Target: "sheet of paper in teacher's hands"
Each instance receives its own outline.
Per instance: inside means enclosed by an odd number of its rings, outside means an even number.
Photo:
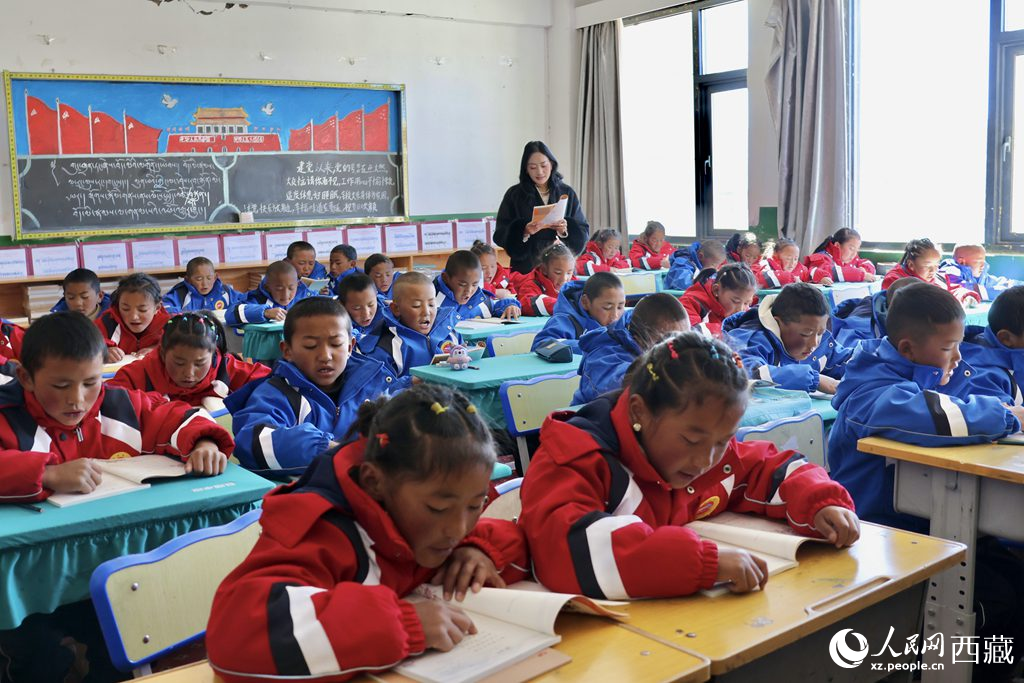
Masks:
[[[537,223],[542,226],[551,225],[565,218],[568,200],[568,195],[562,195],[557,203],[533,208],[533,222]]]

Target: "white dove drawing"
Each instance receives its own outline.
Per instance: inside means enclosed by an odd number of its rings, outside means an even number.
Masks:
[[[274,106],[272,102],[268,102],[260,109],[265,115],[269,116],[273,115],[274,111]]]
[[[170,109],[174,108],[178,103],[178,99],[172,97],[168,94],[164,93],[162,97],[161,103],[166,107]]]

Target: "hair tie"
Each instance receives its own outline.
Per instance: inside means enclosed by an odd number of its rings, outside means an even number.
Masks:
[[[477,409],[475,405],[471,403],[469,403],[466,408],[466,412],[470,414],[474,414],[474,415],[478,413]]]
[[[378,442],[380,448],[384,448],[388,446],[389,442],[389,437],[387,433],[380,432],[376,434],[376,438]]]
[[[709,347],[709,354],[711,358],[716,360],[720,360],[720,355],[715,345],[712,343]]]
[[[430,405],[430,408],[435,414],[440,415],[445,412],[447,408],[443,406],[438,402],[435,402]]]
[[[670,357],[674,360],[678,360],[679,358],[678,352],[672,342],[673,341],[669,341],[668,346]]]
[[[648,363],[646,367],[653,381],[655,382],[659,381],[659,376],[655,372],[653,368],[653,363]]]

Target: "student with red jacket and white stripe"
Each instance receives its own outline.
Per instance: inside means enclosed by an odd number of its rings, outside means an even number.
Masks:
[[[859,256],[861,241],[860,233],[851,228],[841,228],[819,245],[807,258],[805,262],[814,283],[829,285],[839,282],[872,282],[877,279],[875,265],[870,261]]]
[[[722,322],[731,315],[747,310],[755,297],[756,289],[756,279],[749,267],[742,263],[727,263],[716,270],[709,268],[705,269],[697,275],[692,286],[687,289],[679,299],[689,318],[690,327],[712,337],[720,338],[722,334]]]
[[[492,246],[480,240],[475,240],[471,248],[472,252],[477,255],[480,260],[483,280],[482,287],[499,298],[516,298],[516,289],[512,282],[513,272],[498,262],[496,252]]]
[[[571,251],[563,243],[557,242],[544,249],[540,257],[540,264],[529,273],[518,278],[515,282],[517,297],[521,305],[523,316],[551,316],[562,286],[569,281],[574,279],[575,260]]]
[[[621,240],[617,230],[610,228],[606,228],[596,231],[582,253],[576,260],[577,275],[592,275],[598,272],[608,272],[614,269],[631,270],[630,262],[620,253]]]
[[[470,617],[455,606],[439,600],[412,602],[404,599],[420,585],[433,579],[444,584],[444,592],[457,600],[487,584],[500,587],[524,578],[528,564],[525,540],[514,522],[482,517],[496,451],[488,428],[464,396],[442,386],[421,384],[391,399],[363,404],[354,427],[364,438],[316,458],[299,481],[273,491],[264,500],[261,537],[248,557],[223,581],[214,598],[206,639],[210,664],[228,682],[287,677],[293,680],[342,681],[363,672],[387,669],[428,649],[450,650],[475,628]]]
[[[666,231],[664,225],[657,221],[649,221],[640,237],[633,241],[629,254],[629,261],[634,268],[646,270],[656,270],[668,267],[670,259],[676,248],[666,240]]]
[[[218,320],[204,312],[189,312],[176,315],[167,322],[158,352],[147,354],[143,359],[121,367],[107,385],[160,393],[170,399],[183,401],[193,406],[201,406],[205,398],[223,398],[251,381],[268,376],[272,370],[265,365],[243,361],[226,352],[225,332]]]
[[[108,347],[107,360],[113,362],[123,359],[126,354],[144,355],[159,344],[165,324],[170,317],[163,307],[159,283],[150,274],[136,273],[121,279],[111,298],[111,306],[95,320],[95,324],[104,335]]]
[[[808,268],[799,262],[799,247],[793,239],[781,238],[774,245],[768,255],[756,264],[754,271],[757,279],[758,285],[764,288],[779,288],[795,282],[811,282],[811,277]]]
[[[981,295],[972,289],[958,284],[950,286],[939,272],[941,249],[928,238],[922,238],[909,241],[900,262],[896,267],[888,271],[882,281],[882,289],[886,290],[896,281],[905,277],[912,277],[948,290],[963,306],[972,306],[981,302]]]
[[[26,332],[17,381],[0,386],[0,502],[22,502],[45,499],[52,493],[89,493],[102,481],[102,474],[93,459],[120,459],[146,453],[160,453],[182,458],[188,470],[204,474],[221,474],[234,445],[231,435],[203,410],[177,401],[164,401],[144,392],[104,386],[102,379],[104,340],[90,319],[77,312],[61,312],[42,317]]]
[[[532,548],[535,574],[551,591],[583,593],[598,598],[623,599],[683,596],[724,582],[734,592],[746,592],[765,585],[768,577],[765,561],[745,551],[723,549],[683,526],[689,522],[729,511],[754,513],[785,521],[800,534],[823,537],[838,547],[848,546],[859,538],[859,524],[850,495],[823,470],[793,450],[780,451],[766,441],[738,442],[733,438],[748,400],[748,379],[725,344],[687,331],[649,349],[632,367],[625,391],[603,395],[574,414],[566,412],[551,414],[540,431],[540,445],[521,487],[522,513],[519,522]]]

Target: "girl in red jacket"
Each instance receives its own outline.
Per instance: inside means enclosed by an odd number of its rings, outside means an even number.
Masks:
[[[859,256],[861,237],[856,230],[849,228],[841,228],[817,247],[812,254],[807,257],[805,264],[810,271],[813,282],[829,286],[837,282],[872,282],[876,280],[876,269],[872,262]]]
[[[606,272],[616,269],[630,270],[630,263],[620,252],[621,241],[617,230],[610,228],[604,228],[595,232],[585,248],[584,253],[579,256],[576,263],[577,275],[592,275],[597,272]]]
[[[629,255],[630,264],[635,268],[646,270],[655,270],[668,267],[669,259],[675,248],[666,239],[666,229],[659,221],[649,221],[642,235],[633,242]]]
[[[170,317],[163,308],[159,283],[150,275],[143,273],[135,273],[120,280],[111,297],[111,307],[95,320],[95,324],[102,331],[107,343],[107,361],[112,362],[122,360],[126,354],[144,355],[159,344],[165,324]]]
[[[758,237],[751,231],[733,233],[725,246],[727,256],[730,261],[736,263],[743,263],[752,269],[761,260],[762,252],[762,245]]]
[[[517,297],[521,305],[523,316],[550,316],[552,312],[562,286],[567,282],[574,279],[575,259],[570,249],[560,242],[555,242],[544,250],[540,257],[540,264],[530,272],[516,281]]]
[[[768,577],[765,561],[745,551],[720,548],[683,525],[728,511],[758,514],[785,521],[800,534],[823,537],[838,547],[848,546],[859,538],[859,524],[850,495],[823,470],[792,450],[780,451],[768,441],[738,442],[733,438],[748,401],[748,378],[724,343],[687,331],[657,345],[634,362],[624,391],[602,395],[576,413],[562,412],[551,415],[540,430],[540,444],[521,487],[522,513],[519,522],[535,552],[533,558],[536,577],[551,590],[611,599],[681,597],[721,582],[737,593],[764,587]]]
[[[261,536],[247,559],[225,578],[214,598],[206,639],[210,663],[227,682],[287,677],[339,682],[363,672],[386,669],[428,649],[449,650],[476,628],[463,611],[443,600],[411,602],[403,598],[432,578],[444,584],[445,597],[463,598],[467,590],[489,584],[499,586],[524,578],[527,560],[524,540],[514,522],[481,517],[496,454],[489,429],[463,395],[440,386],[423,384],[406,390],[393,399],[363,404],[353,428],[366,437],[316,458],[300,480],[273,491],[264,499]]]
[[[496,252],[492,246],[480,240],[475,240],[470,250],[480,259],[483,281],[483,289],[490,292],[500,299],[516,297],[516,290],[512,282],[512,274],[510,270],[498,262]]]
[[[755,270],[758,285],[765,288],[778,288],[794,282],[810,282],[811,278],[807,267],[799,262],[799,247],[794,240],[786,238],[780,238],[767,252],[766,258],[759,262]]]
[[[696,329],[707,335],[720,338],[722,334],[722,322],[731,315],[748,309],[754,298],[757,285],[754,274],[744,263],[728,263],[717,270],[709,268],[702,270],[696,277],[692,286],[687,289],[679,299],[688,315],[691,328]]]
[[[258,363],[245,362],[226,352],[224,329],[214,317],[204,312],[191,312],[173,316],[166,324],[158,352],[147,354],[143,359],[120,368],[108,385],[161,393],[171,399],[183,401],[193,406],[202,406],[204,398],[211,397],[222,399],[245,384],[270,374],[270,368]]]
[[[901,278],[912,277],[946,289],[966,308],[980,303],[981,297],[979,293],[970,288],[959,285],[949,285],[939,272],[939,263],[941,259],[941,248],[929,239],[923,238],[909,241],[900,262],[896,267],[888,271],[882,281],[882,289],[886,290],[895,282]]]

